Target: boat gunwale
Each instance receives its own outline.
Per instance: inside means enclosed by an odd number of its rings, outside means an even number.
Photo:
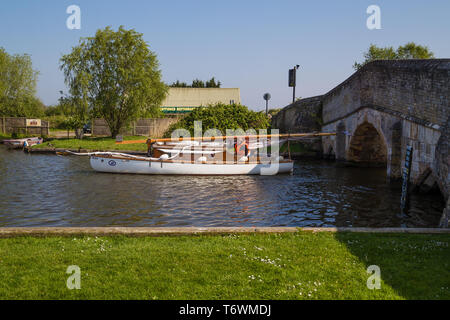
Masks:
[[[122,160],[145,161],[149,162],[164,163],[171,163],[194,164],[204,164],[227,165],[238,165],[261,164],[285,163],[293,163],[293,160],[285,159],[281,160],[277,162],[270,162],[264,163],[259,161],[255,162],[229,162],[223,161],[219,162],[215,161],[203,161],[199,162],[183,160],[179,160],[157,159],[145,159],[129,157],[123,156],[124,157],[118,156],[107,155],[101,154],[103,155],[91,155],[90,157],[113,159]]]

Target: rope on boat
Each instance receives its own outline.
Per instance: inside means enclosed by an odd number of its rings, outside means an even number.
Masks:
[[[182,148],[174,155],[170,157],[163,159],[151,157],[138,156],[124,153],[116,152],[95,152],[79,153],[68,150],[65,150],[65,154],[66,153],[78,156],[99,156],[104,155],[115,156],[119,156],[140,160],[150,160],[154,161],[165,160],[171,160],[179,156],[179,154],[183,152],[186,148],[191,146],[189,146],[189,145]],[[60,156],[61,154],[56,153]]]

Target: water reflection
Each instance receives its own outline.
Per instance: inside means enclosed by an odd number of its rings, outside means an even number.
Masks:
[[[16,151],[9,151],[0,146],[0,226],[352,226],[391,227],[405,225],[409,227],[437,226],[444,203],[439,196],[414,195],[411,200],[412,209],[409,217],[400,219],[399,215],[400,184],[387,184],[384,169],[352,168],[337,167],[333,162],[302,161],[296,164],[293,175],[263,176],[227,176],[221,177],[126,175],[98,173],[91,169],[87,158],[46,155],[31,155]]]

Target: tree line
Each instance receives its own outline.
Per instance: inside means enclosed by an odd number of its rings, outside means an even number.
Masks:
[[[221,87],[221,83],[220,81],[216,81],[214,77],[211,78],[211,79],[207,81],[203,81],[198,79],[193,80],[191,85],[189,85],[185,82],[181,82],[178,80],[170,85],[170,87],[192,88],[219,88]]]
[[[410,59],[429,59],[434,58],[434,53],[430,51],[428,47],[415,44],[414,42],[409,42],[402,46],[399,46],[396,50],[392,46],[384,47],[378,47],[372,43],[368,50],[364,54],[364,61],[360,63],[356,62],[354,63],[353,67],[356,71],[366,64],[372,61],[377,60],[387,60]]]

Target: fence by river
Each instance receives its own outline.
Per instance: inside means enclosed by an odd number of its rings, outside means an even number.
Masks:
[[[49,122],[39,119],[33,119],[22,117],[0,117],[0,132],[6,134],[10,134],[14,133],[21,134],[30,134],[42,136],[49,136]]]
[[[124,128],[121,130],[121,134],[126,135],[139,135],[151,137],[161,137],[169,127],[172,124],[178,121],[179,117],[172,117],[168,118],[153,118],[139,119],[132,122],[128,128]],[[107,122],[103,119],[94,119],[92,127],[92,134],[95,136],[110,136],[111,134]]]

